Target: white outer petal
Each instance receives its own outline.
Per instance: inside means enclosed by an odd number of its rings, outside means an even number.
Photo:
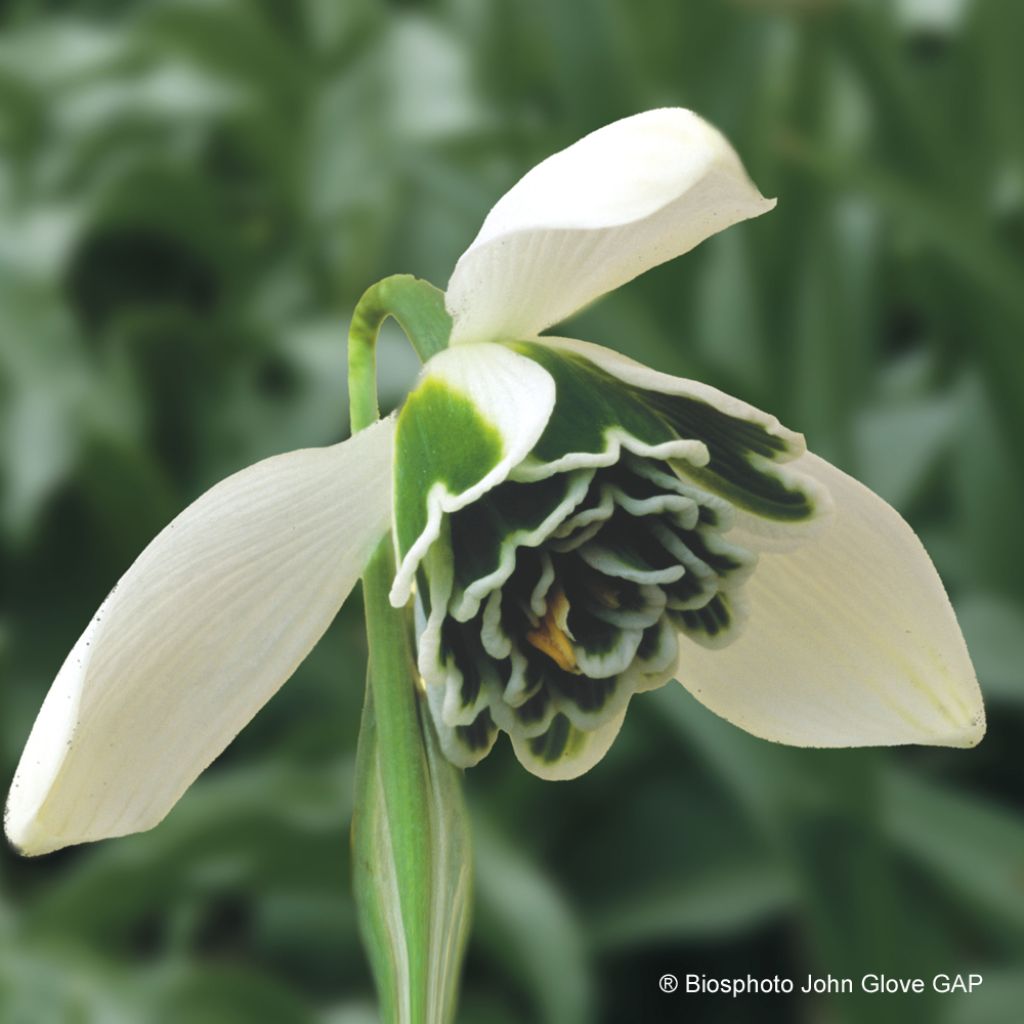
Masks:
[[[762,197],[747,175],[735,151],[721,133],[688,109],[668,108],[644,112],[603,127],[534,167],[494,206],[473,243],[458,262],[447,289],[447,306],[454,319],[452,342],[531,337],[649,269],[686,252],[710,236],[738,222],[768,212],[776,203]]]
[[[899,514],[865,486],[809,452],[793,464],[828,488],[835,502],[835,519],[828,529],[790,553],[763,555],[744,592],[750,601],[750,618],[741,634],[726,649],[710,651],[682,641],[676,677],[707,707],[739,727],[765,739],[800,746],[827,747],[915,744],[969,747],[980,741],[985,729],[983,704],[970,659],[944,588],[920,541]]]
[[[68,845],[145,830],[159,823],[186,789],[295,670],[322,635],[358,579],[364,563],[389,526],[391,450],[394,422],[389,419],[334,447],[298,451],[270,458],[225,479],[188,507],[151,542],[111,592],[64,663],[41,708],[18,767],[7,804],[4,826],[9,840],[24,853],[36,856]]]

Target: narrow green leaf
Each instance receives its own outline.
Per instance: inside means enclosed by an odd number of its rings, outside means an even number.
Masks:
[[[1024,928],[1024,882],[1021,875],[1024,862],[1024,825],[1007,811],[969,795],[948,791],[904,772],[892,772],[886,788],[886,830],[895,843],[986,915],[1010,924],[1017,929]]]
[[[616,904],[602,912],[589,929],[592,943],[603,953],[635,946],[640,943],[676,942],[690,939],[705,941],[710,937],[725,937],[764,925],[774,917],[792,911],[798,891],[790,873],[777,863],[762,857],[743,856],[730,862],[709,865],[709,870],[681,877],[672,884],[651,891],[639,900]]]
[[[594,1019],[592,981],[589,975],[583,935],[579,923],[551,880],[495,829],[484,827],[477,830],[477,861],[479,916],[477,939],[493,955],[494,962],[502,967],[514,985],[527,987],[534,1005],[529,1018],[543,1024],[588,1024]]]

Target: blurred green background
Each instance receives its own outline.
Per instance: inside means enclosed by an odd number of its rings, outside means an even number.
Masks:
[[[46,687],[97,604],[153,533],[215,480],[265,455],[344,437],[346,317],[364,287],[391,272],[412,272],[442,285],[493,201],[536,161],[607,121],[656,105],[690,105],[727,132],[777,211],[733,230],[604,300],[566,329],[676,373],[702,379],[772,411],[901,509],[923,536],[956,603],[987,698],[990,732],[978,750],[798,751],[762,743],[715,719],[675,685],[636,700],[620,740],[600,766],[575,784],[544,784],[519,770],[505,742],[467,780],[479,847],[476,912],[459,1021],[472,1024],[662,1021],[1014,1023],[1024,1005],[1024,834],[1021,733],[1024,722],[1024,349],[1024,5],[999,1],[613,0],[190,2],[5,2],[0,25],[0,778],[8,780]],[[365,652],[356,597],[299,673],[154,832],[29,861],[0,854],[0,1020],[5,1024],[144,1022],[365,1024],[375,1019],[370,981],[355,932],[346,835]],[[984,973],[984,987],[972,996],[724,998],[660,994],[656,981],[664,971],[722,976]],[[395,405],[417,369],[399,337],[388,338],[382,354],[385,401]]]

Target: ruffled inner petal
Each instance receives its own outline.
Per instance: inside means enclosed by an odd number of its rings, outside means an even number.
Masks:
[[[731,642],[746,620],[742,591],[758,560],[754,551],[725,537],[739,515],[775,518],[782,528],[815,516],[818,494],[778,463],[794,457],[793,435],[686,395],[651,394],[615,377],[576,353],[523,342],[518,353],[539,363],[554,382],[557,402],[542,435],[508,478],[470,505],[449,514],[428,560],[427,625],[420,643],[420,664],[446,754],[458,765],[476,764],[492,747],[498,730],[508,732],[520,761],[542,777],[567,778],[588,769],[608,746],[633,694],[662,685],[674,674],[682,642],[717,648]]]
[[[678,659],[679,633],[704,646],[726,643],[742,621],[734,595],[755,566],[754,554],[722,538],[722,523],[729,521],[727,503],[677,478],[666,463],[660,470],[629,454],[611,468],[577,470],[529,483],[507,482],[476,505],[453,514],[427,566],[434,566],[429,597],[434,606],[425,636],[436,635],[437,642],[421,643],[420,669],[431,693],[431,705],[447,756],[462,767],[476,764],[492,747],[498,731],[509,732],[521,761],[545,777],[569,777],[595,755],[594,734],[620,720],[633,693],[657,687],[671,677]],[[439,558],[449,567],[445,573],[435,571]],[[566,542],[594,530],[574,546]]]

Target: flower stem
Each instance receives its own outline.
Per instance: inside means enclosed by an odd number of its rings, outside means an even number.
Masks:
[[[349,331],[349,392],[352,433],[368,426],[379,418],[376,383],[376,343],[381,325],[390,316],[398,322],[422,362],[447,347],[452,321],[445,308],[443,293],[432,285],[411,275],[393,275],[374,284],[361,297],[354,311]]]
[[[354,881],[361,928],[379,991],[383,1020],[403,1024],[441,1024],[453,1018],[468,917],[470,878],[469,829],[458,772],[441,757],[419,694],[408,610],[392,608],[388,596],[395,570],[390,538],[384,539],[368,563],[362,579],[369,653],[368,685],[359,742],[353,836]],[[364,294],[353,315],[349,339],[349,390],[353,434],[378,419],[375,344],[381,325],[388,315],[398,320],[422,360],[446,347],[450,324],[440,291],[407,275],[382,280]]]

